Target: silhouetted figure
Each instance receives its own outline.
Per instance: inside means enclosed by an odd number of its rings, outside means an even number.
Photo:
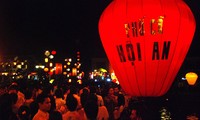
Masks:
[[[0,96],[0,120],[18,120],[17,116],[16,115],[12,110],[12,107],[13,103],[11,95],[7,93],[4,93],[4,94]]]
[[[88,99],[86,103],[85,104],[84,109],[86,116],[88,120],[97,120],[98,110],[98,106],[97,99],[96,95],[92,94],[90,94]]]
[[[49,115],[49,120],[63,120],[62,115],[60,112],[55,110],[56,111],[51,111]]]
[[[125,108],[125,98],[123,94],[118,94],[117,101],[117,106],[115,108],[114,113],[113,111],[114,117],[115,120],[122,119],[126,119],[121,117],[127,117],[123,115],[125,113],[123,112]]]
[[[29,106],[30,110],[31,117],[30,115],[31,120],[32,120],[32,119],[35,115],[37,112],[39,108],[39,106],[37,102],[36,101],[32,101],[34,102],[31,102]]]
[[[38,111],[33,118],[33,120],[49,120],[49,115],[48,111],[50,110],[51,106],[51,101],[49,95],[45,94],[46,93],[42,93],[38,95],[36,99],[36,103],[37,102],[39,107]]]
[[[104,98],[104,103],[108,111],[109,115],[109,119],[112,120],[114,119],[114,117],[113,113],[115,108],[117,104],[117,96],[114,95],[114,91],[112,87],[111,87],[107,89],[107,92],[105,97]]]
[[[65,102],[64,97],[63,90],[61,88],[57,88],[55,91],[55,96],[56,110],[61,112],[64,113],[66,112],[66,108],[67,110],[65,103],[66,105],[66,100]]]
[[[77,111],[78,101],[77,100],[71,92],[70,94],[68,94],[66,99],[66,103],[68,110],[67,112],[63,114],[63,120],[81,120],[81,116],[80,115]]]

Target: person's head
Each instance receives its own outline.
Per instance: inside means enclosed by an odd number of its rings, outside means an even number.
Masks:
[[[77,88],[73,85],[71,86],[70,87],[70,93],[73,94],[77,94]]]
[[[18,89],[19,89],[17,84],[11,84],[9,87],[9,93],[18,93]]]
[[[116,86],[114,88],[114,94],[117,95],[119,94],[119,88],[120,87]]]
[[[96,120],[98,112],[98,106],[97,101],[96,101],[92,99],[88,100],[87,100],[84,107],[84,110],[88,120]]]
[[[118,102],[118,106],[125,105],[125,98],[123,94],[118,94],[117,100]]]
[[[26,99],[31,99],[33,95],[32,92],[33,94],[33,90],[29,89],[28,89],[24,92],[25,98]]]
[[[61,88],[57,88],[59,89],[56,89],[55,94],[56,98],[64,98],[63,90]]]
[[[108,90],[108,95],[114,95],[114,90],[111,86]]]
[[[50,84],[46,85],[43,89],[43,93],[50,95],[53,95],[53,88],[52,84]]]
[[[87,89],[83,89],[83,92],[80,96],[80,101],[82,106],[84,107],[86,101],[87,101],[89,93]]]
[[[96,93],[96,87],[94,86],[90,86],[90,93]]]
[[[89,89],[85,87],[85,88],[82,89],[82,94],[89,94],[90,93]]]
[[[75,111],[77,107],[78,103],[77,99],[72,95],[74,94],[68,94],[66,100],[66,105],[70,112],[71,111]]]
[[[44,93],[42,93],[38,95],[36,99],[37,103],[38,103],[39,109],[45,112],[48,112],[50,110],[51,106],[51,101],[49,95]]]

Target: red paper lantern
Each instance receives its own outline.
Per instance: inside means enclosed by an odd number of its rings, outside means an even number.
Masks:
[[[109,5],[104,11],[101,16],[99,22],[99,32],[102,43],[108,58],[124,91],[129,94],[135,96],[159,96],[163,95],[168,91],[176,76],[183,62],[192,41],[196,26],[196,22],[192,13],[188,6],[185,4],[183,0],[113,0]]]
[[[60,63],[56,63],[55,66],[56,66],[55,73],[56,74],[62,74],[62,64]]]
[[[56,51],[54,50],[50,53],[53,55],[57,54],[56,53]]]

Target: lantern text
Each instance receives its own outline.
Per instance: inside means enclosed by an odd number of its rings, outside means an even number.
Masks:
[[[142,61],[142,57],[140,43],[136,43],[135,45],[136,49],[134,49],[134,45],[132,43],[128,42],[127,44],[126,42],[125,49],[124,49],[122,45],[118,45],[116,46],[120,61],[121,62],[131,61],[132,62],[136,60],[141,61]],[[163,45],[162,49],[163,47],[162,51],[160,52],[161,49],[160,48],[159,50],[160,46],[159,42],[154,42],[152,46],[152,60],[167,60],[168,58],[169,53],[170,49],[170,43],[172,42],[168,41],[164,41]]]
[[[145,19],[143,18],[141,19],[140,19],[137,21],[132,22],[128,23],[126,23],[124,24],[125,30],[125,31],[127,38],[130,38],[131,36],[133,37],[144,36],[145,34]],[[158,34],[162,34],[163,32],[163,21],[164,17],[163,16],[159,16],[158,19],[151,19],[150,22],[150,33],[151,35],[155,35],[156,33]]]

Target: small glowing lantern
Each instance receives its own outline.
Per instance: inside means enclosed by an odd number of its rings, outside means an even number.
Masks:
[[[50,60],[47,58],[44,59],[45,63],[46,63]]]
[[[50,53],[53,55],[57,54],[56,53],[56,51],[54,50]]]
[[[48,68],[44,68],[44,71],[47,72],[50,70]]]
[[[72,68],[72,76],[76,76],[77,74],[77,69],[76,68]]]
[[[197,74],[193,72],[190,72],[186,74],[185,77],[189,85],[194,85],[196,83],[198,76]]]
[[[50,53],[47,49],[47,51],[45,51],[45,55],[48,56],[50,55]]]
[[[55,74],[62,74],[62,65],[63,64],[59,63],[54,64],[56,65]]]

